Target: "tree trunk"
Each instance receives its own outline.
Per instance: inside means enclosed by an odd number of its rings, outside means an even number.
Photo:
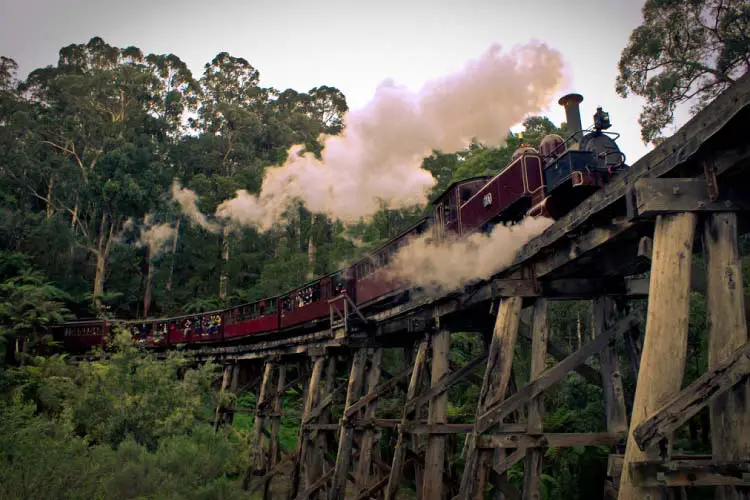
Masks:
[[[149,314],[152,298],[152,289],[153,267],[153,263],[151,257],[151,253],[150,248],[147,248],[147,253],[146,257],[147,261],[147,272],[146,276],[144,296],[143,307],[143,317],[147,318]]]
[[[94,253],[96,259],[93,295],[94,304],[97,309],[101,309],[101,297],[103,294],[104,284],[104,280],[106,269],[106,258],[101,250]]]
[[[179,217],[176,226],[175,235],[173,239],[171,251],[171,255],[170,268],[168,278],[166,285],[166,290],[170,296],[171,294],[173,280],[174,266],[175,260],[180,228],[182,217]]]
[[[315,262],[317,249],[314,242],[314,229],[315,227],[316,217],[313,213],[312,217],[310,227],[308,242],[307,254],[308,258],[308,279],[312,279],[314,277],[315,269]]]
[[[112,242],[115,227],[115,223],[109,221],[109,217],[107,213],[103,213],[101,218],[97,248],[93,250],[96,259],[95,270],[94,287],[93,292],[94,296],[93,300],[94,304],[97,309],[101,309],[101,298],[103,294],[105,277],[106,277],[106,265]]]
[[[54,213],[54,210],[52,206],[52,195],[54,183],[54,178],[50,177],[47,188],[48,188],[47,195],[46,217],[48,221]]]
[[[220,278],[219,295],[220,300],[225,300],[227,293],[228,269],[229,257],[229,228],[225,227],[223,230],[222,243],[222,260],[223,260]]]
[[[71,227],[74,231],[75,233],[75,229],[78,219],[78,202],[74,207],[71,219]]]

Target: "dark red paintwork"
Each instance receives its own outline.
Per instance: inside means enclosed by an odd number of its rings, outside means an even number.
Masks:
[[[452,183],[440,197],[433,201],[433,206],[435,222],[435,236],[441,240],[446,233],[460,234],[462,225],[460,206],[467,201],[479,191],[490,180],[490,176],[479,176]]]
[[[287,328],[315,320],[326,319],[330,318],[330,311],[329,300],[343,292],[350,294],[354,292],[351,276],[347,271],[339,271],[302,286],[285,295],[279,297],[280,318],[279,322],[280,328]],[[312,300],[305,302],[302,298],[306,289],[313,289],[315,294]]]
[[[169,337],[169,319],[160,319],[158,320],[136,322],[128,322],[122,325],[130,331],[133,341],[138,344],[153,347],[163,346],[168,345]]]
[[[512,206],[522,201],[528,203],[523,212],[531,205],[531,200],[533,195],[544,189],[540,155],[527,153],[517,158],[505,169],[493,178],[460,207],[461,229],[461,234],[466,234],[481,228],[482,225],[497,218]]]
[[[225,339],[227,339],[277,330],[279,326],[278,303],[278,298],[272,298],[238,306],[228,309],[224,314],[224,322],[223,334]]]
[[[410,239],[421,234],[428,228],[430,219],[424,218],[403,233],[375,250],[367,257],[356,263],[353,267],[356,284],[355,286],[356,292],[355,301],[356,305],[362,305],[406,286],[406,282],[397,278],[388,272],[388,266],[391,258],[399,249],[408,244]]]
[[[52,328],[52,335],[54,340],[62,343],[65,349],[72,351],[88,350],[95,347],[104,345],[109,331],[109,326],[107,320],[91,320],[87,321],[70,322]]]
[[[221,339],[223,330],[222,311],[213,311],[209,312],[183,316],[169,320],[169,344],[190,343],[198,343],[214,341]]]

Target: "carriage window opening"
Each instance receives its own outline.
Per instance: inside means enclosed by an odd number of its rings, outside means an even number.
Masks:
[[[462,188],[460,191],[460,202],[462,203],[466,203],[464,202],[468,201],[472,194],[471,190],[467,188]]]
[[[276,313],[277,309],[277,299],[275,299],[268,302],[265,309],[266,315],[273,315]]]

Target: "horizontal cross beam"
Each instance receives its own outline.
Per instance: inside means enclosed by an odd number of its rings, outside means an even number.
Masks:
[[[523,433],[517,434],[493,434],[479,437],[477,447],[489,449],[496,448],[560,448],[580,446],[615,445],[625,439],[625,434],[609,433],[551,433],[539,435],[534,435]]]
[[[685,423],[702,409],[750,375],[750,341],[741,347],[726,361],[703,375],[670,399],[649,418],[637,426],[633,432],[633,436],[637,444],[642,451],[656,445],[663,440],[668,440],[675,430]]]
[[[745,186],[729,185],[722,185],[717,199],[713,201],[707,181],[701,178],[641,178],[634,183],[626,199],[628,204],[628,214],[633,218],[651,218],[661,214],[689,212],[733,212],[750,210],[750,191]]]
[[[665,486],[669,487],[686,486],[750,486],[750,462],[746,461],[738,462],[720,462],[700,460],[676,460],[668,462],[654,461],[634,462],[629,465],[629,471],[634,485],[641,487],[656,487]]]

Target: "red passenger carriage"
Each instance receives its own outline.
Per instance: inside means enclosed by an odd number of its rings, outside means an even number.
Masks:
[[[356,297],[355,301],[357,305],[364,305],[378,298],[382,297],[406,286],[406,282],[397,278],[388,272],[388,266],[392,257],[398,250],[406,245],[410,239],[423,234],[430,226],[431,218],[423,218],[400,235],[380,247],[352,266],[354,276],[356,283]]]
[[[308,283],[286,294],[279,297],[280,311],[279,328],[285,328],[329,318],[330,312],[329,300],[343,293],[354,294],[354,289],[348,268],[347,269],[323,277],[317,280]]]
[[[224,324],[223,333],[224,339],[230,339],[250,335],[273,331],[279,329],[278,297],[266,299],[247,304],[236,306],[229,309],[224,313]]]
[[[62,325],[55,326],[51,328],[53,340],[62,343],[66,351],[73,352],[86,351],[96,347],[103,347],[106,343],[107,337],[109,333],[109,323],[105,320],[84,320],[68,322]]]

